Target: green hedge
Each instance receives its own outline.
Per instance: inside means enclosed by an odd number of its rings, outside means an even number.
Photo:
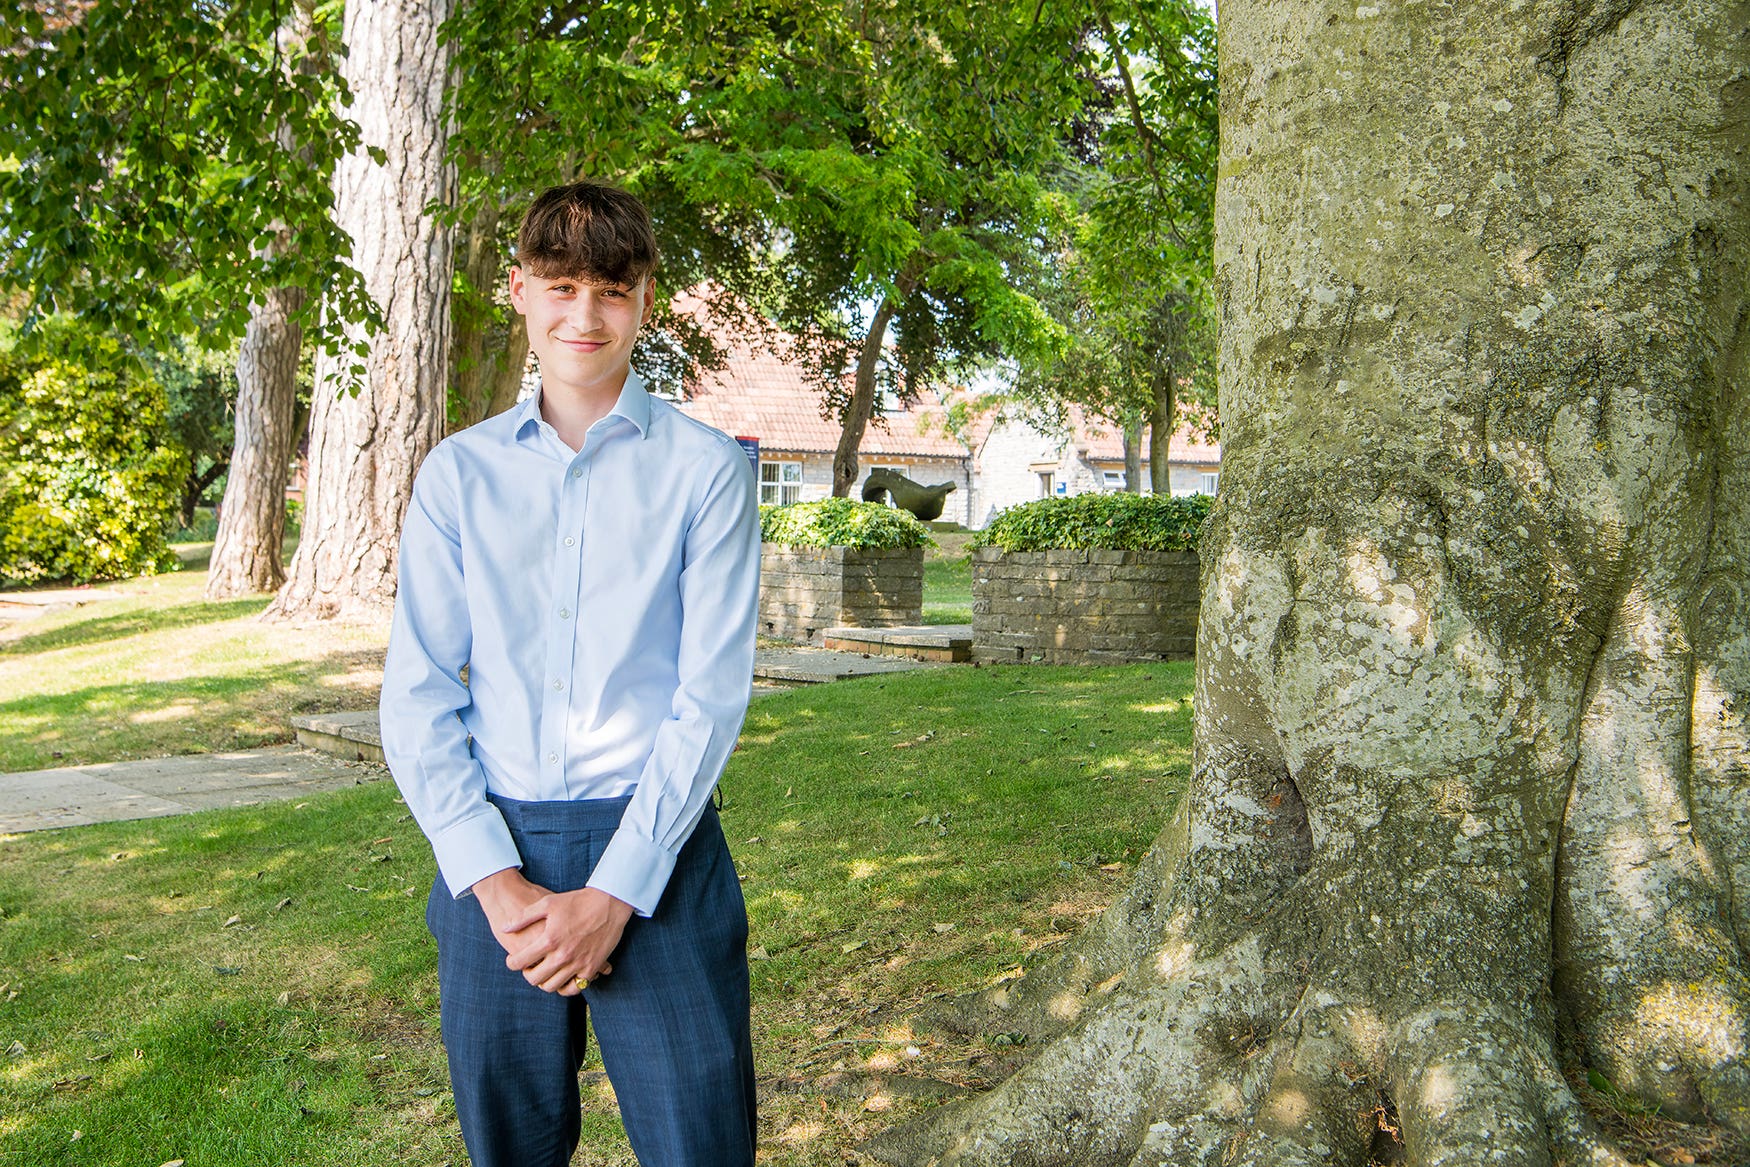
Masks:
[[[175,516],[189,460],[169,430],[166,391],[113,340],[68,321],[45,321],[39,343],[25,353],[8,331],[0,331],[0,582],[78,581],[113,579],[175,568],[177,560],[166,544],[166,533]]]
[[[908,512],[878,503],[855,501],[843,498],[829,498],[822,501],[760,507],[762,541],[791,546],[814,547],[844,546],[862,550],[920,547],[934,544],[925,527]]]
[[[1213,496],[1197,495],[1170,498],[1123,493],[1089,493],[1071,497],[1042,499],[1001,510],[973,540],[974,547],[994,547],[1014,552],[1071,549],[1196,551],[1202,525],[1213,506]]]

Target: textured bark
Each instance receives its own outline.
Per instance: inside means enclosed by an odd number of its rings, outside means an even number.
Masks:
[[[234,414],[234,440],[205,591],[207,598],[218,599],[277,590],[286,580],[281,560],[286,516],[285,493],[295,448],[296,376],[303,335],[296,318],[308,299],[304,288],[286,287],[269,290],[253,307],[237,363],[238,394]],[[277,34],[286,48],[303,47],[314,34],[314,15],[309,2],[294,4],[291,17]],[[294,151],[300,148],[289,128],[282,125],[276,137],[282,150]],[[285,252],[292,242],[284,229],[268,247],[269,254]],[[306,69],[317,68],[317,56],[302,57]]]
[[[345,9],[345,75],[364,143],[336,167],[336,219],[353,240],[353,259],[383,316],[384,328],[370,338],[362,381],[348,377],[349,355],[323,355],[317,360],[311,424],[308,500],[302,534],[288,580],[268,612],[275,619],[386,619],[394,599],[395,552],[414,472],[443,434],[450,331],[451,231],[425,208],[449,201],[454,180],[443,158],[448,132],[443,106],[451,53],[437,30],[450,11],[450,0],[360,0]],[[369,157],[371,146],[384,152],[382,164]]]
[[[1141,488],[1142,468],[1141,448],[1142,444],[1142,428],[1140,422],[1125,426],[1123,433],[1123,442],[1125,462],[1125,491],[1132,493],[1140,493]]]
[[[451,400],[456,429],[466,428],[515,405],[528,357],[527,332],[508,307],[498,303],[496,293],[504,282],[505,256],[499,235],[500,213],[495,204],[485,202],[470,221],[461,248],[463,273],[472,293],[453,302],[454,327]]]
[[[1165,497],[1171,494],[1170,467],[1170,447],[1172,434],[1176,428],[1176,388],[1172,369],[1159,371],[1154,381],[1151,408],[1148,420],[1151,435],[1149,461],[1150,489],[1158,496]]]
[[[1056,1037],[990,1095],[935,1111],[869,1147],[886,1162],[916,1164],[1363,1164],[1377,1136],[1375,1107],[1395,1109],[1409,1164],[1628,1163],[1589,1120],[1566,1081],[1557,1032],[1574,1034],[1575,1058],[1641,1104],[1750,1135],[1750,982],[1745,978],[1750,851],[1750,213],[1745,206],[1750,119],[1750,5],[1690,1],[1489,9],[1236,1],[1222,7],[1222,175],[1216,208],[1224,487],[1205,541],[1192,786],[1125,899],[1073,949],[1002,992],[956,1003],[945,1021]]]
[[[286,581],[281,559],[286,514],[285,494],[295,442],[296,373],[303,331],[294,318],[307,297],[300,288],[271,289],[254,308],[238,357],[234,445],[205,592],[211,600],[276,590]]]
[[[840,440],[833,460],[833,496],[847,498],[859,475],[858,451],[873,410],[876,386],[876,376],[888,326],[898,307],[897,302],[890,298],[884,300],[875,313],[859,355],[852,396],[844,411]]]

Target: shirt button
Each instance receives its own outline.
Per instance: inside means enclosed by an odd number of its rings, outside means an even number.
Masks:
[[[568,619],[571,614],[569,609],[561,608],[558,612],[559,617],[562,619]]]
[[[581,478],[583,471],[581,467],[575,468],[571,471],[571,476],[574,478]]]
[[[559,760],[557,753],[549,753],[547,756],[547,760],[549,764],[557,764]]]
[[[575,537],[567,536],[564,540],[564,546],[570,547],[575,545]]]
[[[553,688],[557,691],[564,689],[564,681],[557,679],[553,681]]]

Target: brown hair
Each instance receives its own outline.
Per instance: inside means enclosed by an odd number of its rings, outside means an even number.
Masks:
[[[656,270],[659,256],[649,215],[642,203],[628,192],[600,183],[586,180],[549,189],[536,198],[527,211],[519,229],[515,256],[516,262],[541,278],[573,277],[596,283],[635,285]]]

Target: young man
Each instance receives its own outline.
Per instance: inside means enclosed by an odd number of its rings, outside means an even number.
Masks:
[[[440,866],[426,916],[438,944],[442,1027],[464,1139],[475,1167],[564,1167],[580,1138],[577,1072],[584,1055],[587,1006],[634,1152],[648,1167],[737,1167],[754,1162],[755,1094],[750,1041],[745,907],[710,797],[739,731],[751,689],[759,551],[755,479],[737,443],[647,394],[628,360],[654,302],[655,243],[644,207],[625,192],[584,182],[541,194],[523,220],[508,288],[541,364],[541,389],[521,406],[443,441],[420,468],[400,547],[399,590],[381,701],[384,754]]]

